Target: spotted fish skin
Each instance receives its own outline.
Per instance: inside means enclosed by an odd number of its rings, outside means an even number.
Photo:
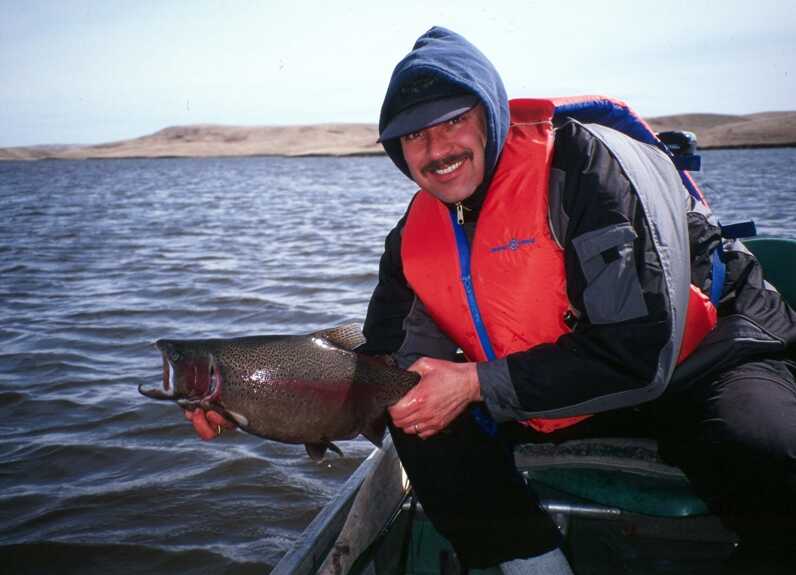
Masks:
[[[354,324],[301,336],[258,336],[228,339],[182,340],[159,340],[156,344],[163,356],[163,389],[139,387],[139,391],[148,397],[176,401],[185,407],[217,410],[237,422],[242,429],[259,436],[286,443],[304,443],[312,457],[321,458],[328,447],[340,452],[331,442],[338,439],[351,439],[361,434],[380,447],[386,425],[386,408],[399,400],[420,379],[417,374],[386,365],[379,359],[352,351],[365,341],[358,327]]]

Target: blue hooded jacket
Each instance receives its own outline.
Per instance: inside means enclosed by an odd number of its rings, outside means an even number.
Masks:
[[[487,131],[487,143],[485,153],[485,183],[489,181],[496,165],[508,132],[510,117],[507,95],[502,80],[491,62],[473,45],[460,35],[441,27],[433,27],[417,40],[411,52],[398,63],[393,72],[381,110],[378,132],[382,133],[394,114],[395,101],[402,86],[424,76],[435,76],[454,87],[477,95],[484,107]],[[411,179],[410,173],[401,149],[400,140],[396,138],[382,142],[386,152],[400,170]]]

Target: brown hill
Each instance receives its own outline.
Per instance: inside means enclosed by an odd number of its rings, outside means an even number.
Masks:
[[[276,155],[284,156],[381,154],[383,150],[376,141],[378,136],[376,126],[365,124],[323,124],[302,126],[258,127],[199,125],[169,127],[150,135],[138,138],[96,145],[59,147],[51,146],[0,149],[0,159],[57,159],[191,157]]]
[[[796,112],[765,112],[741,116],[709,114],[688,114],[650,118],[646,120],[655,131],[672,130],[687,130],[695,133],[701,149],[718,148],[796,146]]]
[[[0,148],[0,160],[29,160],[50,158],[57,159],[191,157],[276,155],[287,156],[329,155],[336,156],[383,154],[382,148],[377,142],[377,127],[372,124],[346,124],[342,123],[298,126],[269,126],[253,127],[210,125],[198,125],[169,127],[148,136],[104,144],[83,146],[47,146]],[[646,120],[654,130],[688,130],[694,132],[702,149],[744,147],[796,146],[796,112],[765,112],[748,115],[688,114],[650,118]]]

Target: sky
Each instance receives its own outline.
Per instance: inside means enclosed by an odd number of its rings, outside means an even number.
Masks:
[[[777,110],[796,110],[796,4],[790,0],[615,0],[477,1],[335,1],[25,0],[0,0],[0,146],[101,143],[146,135],[168,126],[207,123],[237,125],[288,125],[334,122],[377,122],[381,101],[394,66],[411,48],[416,38],[432,26],[443,25],[465,36],[485,53],[501,73],[510,98],[602,94],[623,99],[644,117],[694,112],[741,114]]]

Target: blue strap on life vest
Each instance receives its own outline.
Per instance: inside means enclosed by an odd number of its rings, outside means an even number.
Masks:
[[[692,172],[701,170],[701,156],[696,154],[685,154],[681,155],[675,155],[671,157],[671,159],[678,171],[690,171]]]
[[[753,220],[748,220],[731,224],[725,225],[720,224],[721,233],[722,237],[734,239],[747,238],[756,236],[757,234],[756,226]]]
[[[712,281],[710,297],[711,302],[716,306],[720,300],[723,290],[726,274],[726,266],[720,255],[724,252],[721,242],[713,251],[711,255],[712,265]],[[720,225],[721,235],[724,238],[735,239],[749,237],[753,237],[757,235],[756,227],[754,221],[750,220],[726,225]]]
[[[455,235],[460,266],[460,275],[465,291],[472,320],[486,358],[491,361],[496,357],[487,333],[476,299],[472,282],[470,263],[470,253],[469,244],[464,229],[458,223],[456,214],[452,211],[450,215]],[[494,420],[478,405],[470,407],[470,412],[478,426],[490,437],[495,437],[497,433],[497,426]]]
[[[722,294],[726,272],[726,266],[721,258],[721,254],[723,251],[721,244],[716,248],[714,249],[711,256],[712,262],[712,281],[710,293],[710,299],[714,306],[717,306]]]
[[[472,321],[476,329],[477,334],[486,358],[491,361],[495,359],[495,355],[479,310],[473,287],[470,264],[470,255],[469,244],[466,235],[462,226],[458,224],[456,213],[451,212],[450,215],[455,234],[460,266],[460,277],[465,290]]]

